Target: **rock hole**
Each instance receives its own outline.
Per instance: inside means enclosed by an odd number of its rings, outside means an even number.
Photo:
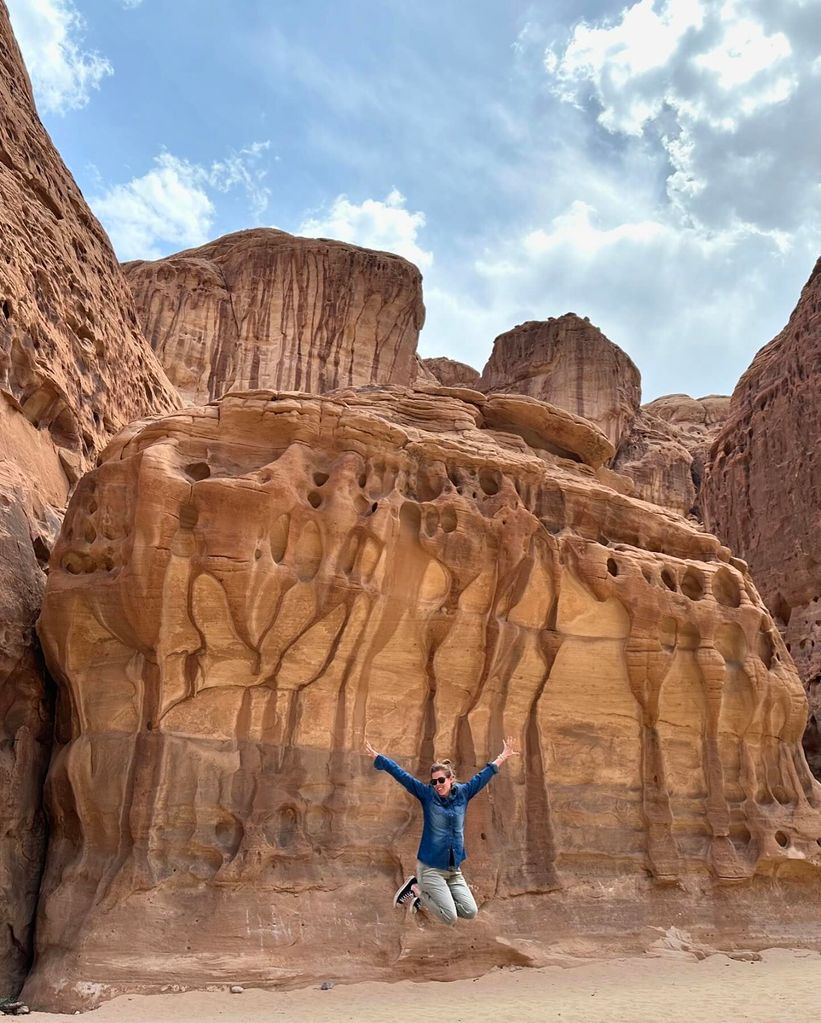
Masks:
[[[374,514],[377,511],[378,507],[378,502],[373,502],[370,507],[370,514]]]
[[[481,840],[486,840],[487,836],[486,837],[486,833],[482,832],[481,831],[480,838],[481,836]]]
[[[458,520],[455,510],[451,507],[447,506],[440,512],[440,523],[443,530],[448,533],[452,532],[457,528]]]
[[[703,577],[698,571],[690,567],[688,567],[682,580],[681,585],[681,592],[691,600],[696,601],[703,597],[705,590]]]
[[[782,848],[786,848],[789,844],[789,838],[784,832],[779,830],[775,834],[775,839],[778,845]]]
[[[651,583],[653,582],[653,578],[652,573],[648,567],[644,566],[642,568],[642,575],[646,582]]]
[[[319,508],[322,502],[321,495],[315,491],[310,491],[307,496],[308,503],[315,509]]]
[[[200,462],[192,463],[186,466],[185,471],[188,477],[194,481],[200,481],[209,478],[211,474],[210,466],[205,462]]]
[[[8,300],[4,300],[1,307],[4,316],[7,320],[11,318],[12,312],[11,305]]]
[[[730,571],[725,568],[721,568],[714,575],[712,581],[712,592],[717,602],[724,606],[736,608],[740,606],[741,600],[741,592],[738,584]]]
[[[313,475],[314,482],[317,487],[321,487],[327,482],[329,478],[329,474],[324,472],[315,472]]]
[[[662,570],[661,577],[664,584],[669,590],[675,592],[677,589],[675,578],[673,574],[669,569],[666,568]]]
[[[479,483],[482,490],[486,495],[491,496],[496,495],[500,489],[500,481],[499,474],[494,471],[486,469],[482,469],[479,474]]]
[[[75,553],[70,553],[65,555],[62,561],[62,568],[70,574],[78,575],[83,572],[83,563],[81,558]]]
[[[608,558],[607,563],[607,570],[609,574],[615,577],[619,575],[619,570],[617,562],[612,558]]]
[[[357,482],[360,488],[365,488],[367,481],[367,476],[365,472],[362,472],[358,477]]]
[[[92,544],[96,539],[97,535],[96,531],[92,525],[88,523],[84,531],[84,538],[87,543]]]

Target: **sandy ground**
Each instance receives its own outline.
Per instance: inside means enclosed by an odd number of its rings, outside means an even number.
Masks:
[[[649,956],[589,963],[572,968],[514,969],[495,970],[481,978],[443,983],[430,982],[364,983],[282,992],[248,989],[239,994],[222,991],[121,997],[106,1003],[87,1017],[90,1023],[224,1023],[299,1023],[356,1021],[362,1023],[524,1023],[560,1020],[564,1023],[707,1023],[741,1023],[816,1023],[821,1013],[821,955],[805,950],[772,949],[764,951],[760,962],[738,962],[718,953],[700,961],[680,953],[658,958]],[[27,1019],[41,1023],[76,1020],[78,1016],[32,1013]]]

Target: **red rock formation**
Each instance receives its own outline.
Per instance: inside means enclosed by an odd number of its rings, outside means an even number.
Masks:
[[[481,376],[479,372],[467,364],[445,357],[437,357],[422,360],[425,367],[440,384],[450,387],[460,387],[477,388]]]
[[[491,356],[483,371],[478,387],[483,391],[504,391],[529,395],[566,409],[595,423],[617,448],[638,410],[641,391],[639,371],[627,355],[586,319],[568,313],[558,318],[524,323],[496,338]]]
[[[786,327],[759,352],[733,392],[729,415],[712,448],[703,483],[704,521],[747,560],[766,603],[775,615],[800,674],[809,690],[814,719],[808,736],[809,754],[821,773],[821,577],[821,542],[819,538],[821,498],[821,405],[818,398],[821,385],[821,264],[819,260]]]
[[[50,748],[51,709],[32,635],[45,579],[43,568],[71,488],[106,440],[127,422],[147,414],[174,408],[180,401],[140,333],[129,291],[105,234],[89,210],[36,115],[30,86],[4,4],[0,2],[0,274],[0,905],[0,995],[19,988],[31,954],[31,921],[42,862],[44,831],[39,792]]]
[[[630,477],[635,482],[637,496],[685,514],[701,517],[699,495],[705,457],[728,412],[729,398],[713,395],[697,400],[682,393],[662,397],[642,406],[622,441],[613,464],[616,470]]]
[[[691,471],[696,493],[695,511],[700,515],[699,495],[704,466],[712,444],[729,415],[730,396],[711,395],[696,399],[684,394],[674,394],[661,397],[643,406],[643,410],[675,428],[677,437],[692,457]]]
[[[368,389],[318,396],[250,392],[125,431],[78,486],[53,556],[39,632],[61,689],[58,745],[47,784],[52,830],[38,926],[38,960],[23,995],[38,1008],[67,1009],[126,990],[155,990],[175,984],[308,982],[328,975],[330,953],[335,978],[451,977],[484,971],[489,965],[542,963],[550,944],[581,934],[624,950],[646,926],[677,924],[716,942],[752,941],[750,919],[766,920],[764,943],[815,932],[819,908],[821,801],[799,744],[808,711],[800,681],[746,571],[717,540],[678,516],[614,491],[615,475],[598,465],[613,446],[587,422],[526,397],[455,390]],[[513,733],[524,751],[472,805],[467,824],[468,873],[482,911],[476,923],[447,934],[446,952],[431,957],[441,932],[389,909],[394,884],[413,865],[419,828],[410,799],[361,754],[364,737],[422,776],[434,756],[452,755],[467,776]]]
[[[419,270],[401,257],[328,240],[296,237],[274,229],[256,229],[231,234],[200,247],[152,262],[136,261],[124,265],[145,333],[171,379],[188,401],[201,404],[234,388],[272,387],[321,393],[342,385],[362,385],[374,382],[408,384],[416,377],[415,350],[424,317]]]

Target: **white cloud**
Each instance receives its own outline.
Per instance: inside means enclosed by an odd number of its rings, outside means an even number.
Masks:
[[[266,172],[257,166],[257,161],[268,148],[269,142],[258,142],[206,167],[164,152],[154,159],[154,165],[148,172],[124,184],[115,185],[97,197],[90,200],[90,204],[108,232],[120,260],[158,258],[175,249],[199,245],[209,240],[216,211],[212,196],[213,192],[224,193],[235,187],[243,187],[255,213],[261,212],[267,204],[269,191],[261,182]]]
[[[13,27],[30,76],[37,103],[42,111],[60,114],[85,106],[89,101],[92,90],[99,88],[103,79],[113,73],[113,67],[107,59],[95,51],[83,50],[82,43],[85,22],[70,0],[8,0],[8,7]]]
[[[206,177],[202,168],[164,152],[155,159],[153,169],[125,184],[115,185],[104,194],[89,203],[109,233],[116,252],[121,260],[158,258],[167,252],[168,245],[186,247],[205,243],[214,217],[214,207],[205,189]]]
[[[712,228],[743,222],[766,229],[796,227],[807,221],[808,204],[819,217],[817,174],[808,156],[807,125],[817,92],[813,69],[821,36],[821,22],[801,0],[771,0],[766,6],[754,0],[639,0],[623,10],[616,21],[591,26],[583,21],[576,25],[566,45],[548,48],[544,64],[551,90],[558,98],[576,104],[610,134],[651,144],[665,172],[667,196],[673,208],[688,224],[696,221]]]
[[[226,192],[235,186],[242,186],[246,193],[253,213],[258,216],[265,212],[270,198],[270,189],[262,183],[266,173],[255,165],[260,157],[270,149],[270,141],[256,142],[221,161],[217,161],[212,164],[209,174],[210,183],[220,192]]]
[[[143,0],[120,0],[122,7],[126,9],[134,9],[142,5]]]
[[[433,253],[421,247],[416,236],[426,224],[423,212],[411,212],[405,208],[405,197],[394,188],[384,200],[366,199],[360,204],[352,203],[345,194],[338,196],[327,210],[303,220],[296,233],[310,237],[326,237],[375,249],[397,253],[424,269],[433,265]]]

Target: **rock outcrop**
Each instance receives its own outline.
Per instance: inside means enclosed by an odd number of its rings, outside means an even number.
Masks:
[[[732,393],[728,418],[712,448],[703,483],[704,521],[747,560],[767,606],[772,610],[810,696],[812,717],[807,737],[808,752],[817,772],[821,772],[821,513],[821,407],[818,396],[821,385],[821,264],[819,260],[786,327],[758,353]]]
[[[202,246],[152,262],[136,261],[124,265],[145,334],[179,392],[191,403],[207,402],[234,388],[263,387],[319,393],[341,386],[381,383],[410,384],[416,377],[415,349],[424,318],[420,272],[400,256],[334,241],[296,237],[275,229],[254,229],[228,235]]]
[[[503,391],[529,395],[568,410],[595,423],[617,449],[639,409],[641,388],[639,371],[627,355],[586,319],[568,313],[545,321],[528,321],[497,337],[489,360],[484,368],[478,387],[482,392]]]
[[[18,990],[31,956],[31,924],[40,876],[45,833],[40,794],[51,745],[51,699],[32,635],[45,582],[44,567],[71,488],[108,438],[130,420],[176,407],[180,401],[141,334],[129,291],[105,234],[89,210],[37,116],[30,87],[4,4],[0,2],[0,377],[0,908],[0,996]]]
[[[479,383],[481,374],[472,367],[464,363],[445,357],[422,359],[424,366],[441,385],[449,387],[465,387],[476,389]]]
[[[644,927],[677,924],[716,942],[745,942],[788,940],[817,926],[821,864],[819,793],[800,748],[808,708],[799,678],[746,570],[715,538],[674,514],[619,493],[615,474],[598,465],[613,447],[593,426],[532,399],[454,389],[365,388],[320,396],[242,392],[123,432],[79,484],[53,554],[39,634],[60,690],[56,749],[46,789],[52,826],[37,929],[38,958],[23,995],[38,1008],[68,1010],[125,990],[151,991],[174,984],[307,982],[333,974],[336,979],[464,976],[492,965],[542,963],[550,944],[578,935],[625,950]],[[467,777],[513,733],[523,751],[470,807],[466,836],[469,876],[482,911],[476,924],[450,932],[444,946],[422,918],[403,919],[389,908],[393,887],[414,862],[420,824],[412,800],[360,753],[365,738],[422,777],[434,756],[451,755]]]
[[[728,414],[729,397],[716,395],[695,399],[683,394],[664,396],[642,406],[619,446],[613,468],[631,478],[636,486],[636,494],[643,499],[700,518],[700,489],[705,459],[711,444]]]

